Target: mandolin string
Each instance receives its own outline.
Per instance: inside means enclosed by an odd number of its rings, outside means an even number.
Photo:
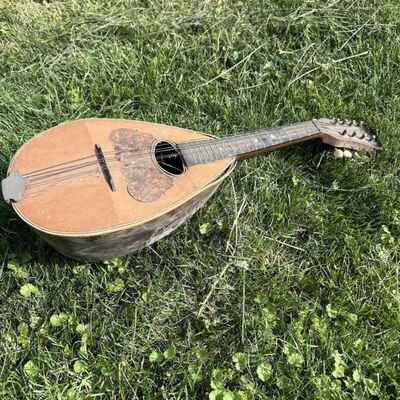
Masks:
[[[44,173],[44,172],[39,175],[35,175],[32,177],[28,177],[28,180],[31,182],[44,178],[48,178],[54,175],[58,175],[61,173],[63,173],[78,170],[76,169],[84,168],[88,166],[95,165],[97,164],[97,160],[96,162],[92,161],[87,161],[89,162],[78,164],[79,165],[74,165],[56,170]],[[111,158],[107,159],[111,161]]]
[[[46,182],[36,183],[36,184],[32,186],[28,186],[27,196],[33,196],[39,194],[43,189],[43,187],[51,186],[58,183],[75,178],[78,178],[82,176],[82,172],[78,172],[80,173],[65,176],[65,177],[58,178],[56,182]],[[97,175],[94,173],[98,170],[96,169],[92,169],[94,170],[88,171],[84,174],[84,177],[88,177],[90,176]]]
[[[94,165],[98,164],[97,158],[95,161],[87,161],[76,164],[77,160],[74,160],[74,162],[68,162],[66,166],[59,168],[54,168],[54,166],[50,167],[51,168],[42,169],[40,173],[37,172],[24,175],[23,176],[28,179],[29,182],[34,182],[39,180],[51,178],[52,176],[56,176],[65,173],[74,171]],[[113,161],[117,160],[116,156],[125,152],[116,152],[114,156],[110,156],[106,157],[106,161]],[[167,158],[171,158],[175,155],[168,156],[164,156],[163,159]],[[91,156],[87,157],[81,159],[91,158]]]
[[[33,175],[36,175],[41,173],[42,171],[45,172],[48,170],[59,167],[65,165],[71,164],[87,159],[94,158],[95,156],[93,155],[89,155],[91,156],[86,156],[81,158],[70,161],[68,161],[52,165],[52,166],[39,169],[23,175],[23,177],[28,178]]]
[[[73,160],[62,163],[56,164],[50,167],[43,168],[23,175],[24,178],[28,178],[37,177],[50,174],[54,172],[58,172],[64,170],[68,171],[71,168],[78,168],[82,166],[85,167],[88,162],[92,164],[97,164],[97,157],[94,155],[88,156]],[[110,151],[108,152],[103,152],[105,156],[110,155],[115,155],[124,154],[130,151],[124,151],[114,152]],[[162,153],[167,153],[170,151],[170,147],[168,145],[168,151],[164,150],[159,151]],[[144,153],[137,152],[137,154],[151,154],[151,152],[142,152]],[[76,164],[78,161],[88,160],[80,164]],[[89,161],[88,159],[92,159],[95,161]]]
[[[68,161],[53,165],[49,167],[39,169],[23,175],[23,177],[29,178],[31,176],[40,174],[40,173],[48,171],[58,167],[64,166],[68,166],[68,164],[73,164],[79,161],[81,161],[87,159],[97,159],[95,155],[89,155],[84,157],[70,161]],[[161,150],[158,152],[162,153],[170,151],[170,146],[171,145],[167,144],[161,146]],[[125,153],[130,151],[124,151],[122,150],[118,152],[112,151],[103,151],[104,155],[111,154],[120,154]],[[148,151],[146,152],[135,152],[140,155],[150,154],[152,153]]]
[[[78,173],[65,176],[57,179],[56,183],[73,178],[77,178],[82,176],[89,176],[93,173],[98,172],[97,168],[91,170],[85,171],[85,174],[82,174],[82,172],[78,172]],[[30,189],[34,189],[39,188],[42,186],[51,185],[55,183],[51,181],[43,181],[41,182],[36,182],[33,186],[29,185],[28,188]]]
[[[96,155],[89,155],[91,156],[86,156],[81,158],[70,161],[68,161],[53,165],[52,166],[36,170],[29,173],[23,175],[23,177],[28,178],[32,176],[42,175],[40,174],[45,173],[51,172],[54,168],[54,170],[58,170],[58,166],[62,168],[62,166],[68,167],[69,164],[73,165],[73,164],[78,162],[81,161],[89,159],[96,159]],[[117,152],[104,152],[104,154],[113,153],[117,154]]]
[[[67,171],[61,171],[48,176],[38,178],[34,179],[30,179],[28,182],[30,185],[35,184],[43,182],[49,182],[52,178],[57,177],[61,176],[59,175],[64,175],[76,172],[76,171],[80,171],[82,175],[83,174],[86,173],[88,167],[92,167],[95,165],[93,164],[89,164],[85,167],[82,167],[74,169]]]
[[[23,175],[23,177],[28,178],[33,178],[48,175],[52,173],[57,173],[64,170],[69,171],[72,167],[72,169],[84,167],[88,165],[88,163],[95,165],[94,164],[98,163],[95,155],[92,156],[87,156],[67,162],[56,164],[50,167],[43,168]],[[189,146],[185,146],[185,150],[199,148],[203,147],[203,143],[210,141],[208,140],[201,140],[198,142],[203,142],[201,145],[199,144]],[[160,154],[167,153],[171,151],[170,145],[166,145],[166,146],[157,152]],[[147,157],[142,157],[138,158],[139,160],[143,158],[147,158],[148,155],[153,153],[149,151],[144,152],[130,152],[137,155],[144,155]],[[128,153],[130,151],[122,151],[118,152],[104,152],[105,155],[120,154]],[[162,158],[170,158],[175,157],[175,154],[169,155],[168,154]],[[95,161],[86,161],[79,164],[75,164],[80,161],[87,160],[92,159]],[[185,143],[191,143],[190,141]]]
[[[44,178],[34,182],[28,181],[28,188],[30,189],[39,187],[45,185],[50,185],[55,184],[62,181],[73,178],[85,177],[88,176],[94,172],[99,172],[98,168],[93,168],[93,165],[92,168],[88,168],[83,170],[78,170],[78,172],[73,171],[69,171],[69,172],[66,176],[65,172],[63,176],[58,176],[57,179],[51,179],[55,177],[52,176],[47,178]]]
[[[43,172],[39,174],[28,177],[29,183],[33,184],[44,180],[48,180],[52,177],[82,169],[91,166],[98,164],[97,160],[95,161],[89,161],[75,165],[54,170],[47,172]],[[168,155],[170,156],[165,156],[159,161],[166,165],[170,165],[172,168],[172,165],[165,163],[165,159],[174,157],[176,155]],[[113,162],[119,160],[115,156],[113,157],[107,157],[107,162]]]
[[[87,156],[80,159],[60,164],[56,166],[64,165],[64,167],[58,168],[54,166],[46,168],[36,171],[30,173],[23,176],[28,178],[29,182],[34,183],[41,180],[45,179],[45,180],[59,175],[85,168],[92,165],[96,165],[98,162],[96,158],[96,160],[83,162],[77,164],[78,160],[86,160],[91,158],[95,159],[95,156]],[[198,144],[185,147],[185,150],[189,149],[195,149],[203,147],[203,142],[200,146]],[[175,154],[166,154],[161,158],[161,162],[166,159],[175,157]],[[142,154],[147,155],[144,157],[137,158],[140,160],[147,157],[152,152],[136,152],[136,154]],[[159,154],[166,153],[170,153],[171,149],[168,145],[168,149],[159,151]],[[126,152],[122,151],[120,152],[115,152],[116,155],[121,154]],[[107,160],[110,160],[110,157],[106,157]]]
[[[29,182],[34,184],[39,182],[43,180],[48,180],[52,177],[82,169],[94,165],[98,164],[97,158],[95,161],[88,161],[76,164],[77,159],[72,162],[68,162],[67,164],[72,164],[62,168],[58,168],[54,169],[54,165],[48,169],[43,169],[43,171],[39,173],[31,173],[23,176],[28,178]],[[159,161],[172,167],[174,167],[170,164],[165,163],[165,159],[171,158],[175,157],[175,154],[165,154]],[[146,156],[137,159],[142,159],[147,158],[147,154],[151,154],[151,152],[147,152],[141,153],[137,152],[140,154],[145,154]],[[116,161],[116,158],[111,159],[110,155],[109,157],[105,157],[107,161]],[[168,150],[164,151],[160,151],[160,153],[167,153],[171,151],[168,146]],[[114,154],[119,154],[126,153],[122,151]],[[86,173],[83,170],[81,175]],[[84,158],[92,158],[90,156]]]
[[[235,135],[231,137],[220,138],[214,139],[203,139],[180,143],[181,144],[177,144],[178,150],[180,146],[183,150],[193,150],[204,147],[202,145],[217,141],[221,143],[226,144],[233,142],[241,142],[247,139],[252,136],[258,136],[265,133],[255,133],[247,133],[239,135]],[[49,167],[30,172],[30,173],[23,175],[25,178],[30,176],[52,168],[64,165],[75,163],[75,162],[90,158],[96,158],[96,155],[90,155],[74,160],[65,162]],[[168,153],[170,150],[170,144],[167,143],[166,145],[162,145],[161,150],[160,148],[159,153]],[[146,151],[144,152],[131,152],[134,154],[139,155],[147,155],[153,153],[150,151]],[[120,152],[108,151],[105,151],[104,154],[116,154]],[[125,152],[127,151],[120,151]]]
[[[247,141],[251,137],[256,137],[267,134],[265,130],[259,130],[229,137],[213,139],[203,139],[180,143],[177,147],[185,150],[189,150],[203,147],[203,145],[208,143],[217,141],[223,144],[228,144],[234,142],[239,142]],[[302,129],[297,126],[292,126],[284,129],[286,133],[290,133],[302,130],[306,132],[310,131],[306,129]],[[159,153],[168,153],[170,150],[170,146],[167,142],[167,144],[162,146]],[[131,152],[137,155],[146,155],[151,154],[150,150],[145,152]],[[83,159],[90,158],[95,158],[95,154],[90,156],[83,157]],[[78,160],[74,160],[69,162],[58,164],[59,165],[76,162]],[[117,152],[109,151],[104,153],[112,154],[112,153],[116,154]],[[38,170],[31,173],[27,174],[28,175],[41,171],[42,170]],[[284,128],[276,128],[281,130]],[[271,129],[270,132],[271,134],[273,129]],[[52,169],[53,167],[47,167]]]
[[[84,168],[90,165],[95,165],[97,161],[90,162],[88,161],[80,164],[76,164],[77,161],[96,158],[96,156],[86,156],[79,159],[62,163],[35,171],[22,176],[30,178],[44,178],[46,179],[59,174],[77,170],[78,169]],[[265,135],[265,131],[261,131],[258,133],[254,132],[225,138],[215,139],[204,139],[181,143],[177,145],[183,150],[195,150],[201,148],[206,144],[212,145],[210,142],[218,141],[228,147],[231,142],[239,143],[247,141],[249,137],[254,137],[262,135]],[[161,147],[159,154],[167,153],[171,151],[170,145],[166,144]],[[122,150],[123,151],[117,152],[109,151],[103,153],[113,155],[126,153],[127,152]],[[137,155],[147,155],[153,153],[149,151],[144,152],[130,152]],[[164,158],[170,158],[175,157],[175,154],[167,154]],[[299,130],[299,127],[293,127],[294,130]],[[64,165],[64,168],[56,168]]]
[[[240,142],[247,139],[247,137],[240,137],[243,135],[236,135],[231,138],[211,139],[191,141],[178,144],[178,148],[180,147],[185,150],[190,150],[195,149],[202,148],[205,143],[208,144],[209,142],[218,141],[223,140],[223,143],[226,144],[233,141]],[[97,157],[94,155],[87,156],[74,160],[54,165],[50,167],[44,168],[31,172],[22,176],[27,177],[39,174],[48,170],[52,170],[57,167],[64,165],[64,166],[68,166],[68,164],[72,164],[82,160],[88,159],[92,158],[93,159]],[[170,152],[170,145],[166,143],[158,152],[159,154],[166,153]],[[152,153],[150,150],[145,152],[132,152],[133,154],[140,155],[147,155]],[[108,151],[103,154],[118,154],[125,153],[128,151],[122,151],[118,152]]]
[[[46,184],[55,183],[74,177],[78,177],[84,175],[85,175],[89,172],[85,170],[77,174],[67,175],[67,177],[62,177],[55,181],[49,181],[49,179],[56,175],[60,175],[69,172],[73,172],[77,170],[97,164],[97,161],[93,163],[88,162],[84,165],[82,165],[78,168],[70,166],[68,170],[64,169],[57,172],[58,173],[53,173],[42,176],[31,178],[29,179],[30,187],[35,186]],[[162,164],[169,167],[174,168],[178,171],[180,170],[170,163],[165,162],[165,158],[172,158],[174,155],[164,157],[160,162]],[[107,161],[112,162],[118,161],[118,158],[108,158]]]
[[[54,176],[64,174],[68,172],[73,172],[77,170],[92,166],[97,164],[97,162],[94,163],[87,163],[86,165],[82,166],[82,165],[78,168],[71,168],[70,166],[69,170],[62,170],[56,173],[53,173],[49,175],[43,176],[41,176],[37,178],[31,178],[29,179],[30,187],[39,185],[44,184],[48,184],[54,182],[54,181],[50,181],[48,180]],[[179,169],[177,168],[173,165],[166,162],[165,161],[165,156],[164,159],[160,161],[161,164],[174,168],[178,171]],[[67,178],[70,177],[76,177],[84,175],[89,171],[85,170],[80,173],[71,175],[68,175]],[[108,158],[107,162],[114,162],[119,160],[116,158],[110,159],[112,158]],[[59,179],[64,181],[64,178]],[[60,180],[55,181],[57,182]]]
[[[57,179],[56,183],[57,183],[74,178],[78,178],[82,176],[89,176],[93,174],[94,172],[98,172],[97,168],[93,169],[85,172],[84,174],[81,172],[63,177]],[[34,186],[29,186],[30,191],[29,189],[28,195],[31,196],[36,195],[34,194],[40,193],[40,186],[42,186],[54,184],[54,182],[44,181],[42,182],[36,182]],[[179,171],[179,169],[172,165],[164,162],[161,164],[174,168],[178,171]]]
[[[54,183],[48,180],[52,177],[86,168],[90,166],[98,164],[96,155],[82,157],[82,158],[58,164],[32,172],[22,176],[30,178],[27,180],[36,185]],[[239,144],[244,141],[248,141],[249,137],[255,137],[266,134],[265,130],[262,130],[254,132],[250,132],[240,135],[229,137],[213,139],[203,139],[176,144],[179,150],[195,150],[201,148],[205,150],[204,143],[211,147],[216,141],[228,147],[232,142]],[[104,152],[109,158],[105,158],[110,162],[121,161],[116,157],[120,154],[130,153],[138,155],[146,155],[136,159],[147,158],[151,151],[142,152],[136,151],[122,150],[120,151],[108,151]],[[174,166],[165,162],[165,159],[176,157],[176,154],[171,154],[171,145],[168,143],[161,145],[158,154],[166,154],[158,160],[162,164],[175,168]],[[297,131],[302,130],[309,134],[309,129],[303,127],[293,126],[285,128],[284,136],[279,139],[285,139],[289,143],[291,131]],[[56,182],[67,179],[72,177],[85,175],[89,172],[85,170],[79,173],[59,178]],[[234,155],[228,155],[224,158],[232,157]],[[88,160],[84,162],[76,163],[83,160]],[[269,130],[269,134],[275,130]],[[88,161],[95,158],[95,161]],[[285,134],[290,136],[285,138]],[[282,128],[277,129],[282,130]]]
[[[55,181],[50,181],[45,179],[41,179],[39,182],[35,181],[34,182],[28,181],[31,183],[29,186],[30,189],[34,189],[44,185],[48,185],[61,182],[72,178],[77,178],[83,176],[87,176],[92,173],[94,172],[98,172],[98,168],[94,168],[96,169],[82,171],[74,174],[70,174],[66,176],[59,178],[54,182]],[[162,161],[161,164],[175,169],[179,172],[179,169],[175,167],[175,166],[164,161]],[[116,159],[114,160],[109,160],[110,162],[114,162],[118,160]]]

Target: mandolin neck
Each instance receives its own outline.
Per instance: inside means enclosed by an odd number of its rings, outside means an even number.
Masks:
[[[178,148],[181,152],[185,161],[188,166],[207,163],[228,158],[240,158],[253,156],[262,153],[285,147],[292,144],[300,143],[320,137],[321,131],[313,121],[308,121],[283,127],[259,130],[238,135],[219,139],[194,141],[179,144]]]

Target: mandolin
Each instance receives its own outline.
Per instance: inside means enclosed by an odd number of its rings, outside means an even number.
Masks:
[[[170,233],[197,211],[215,191],[226,177],[231,173],[239,159],[278,149],[293,144],[318,139],[337,148],[370,151],[378,149],[375,137],[370,134],[365,124],[356,122],[319,119],[277,128],[267,129],[221,138],[204,133],[150,122],[112,119],[84,119],[63,123],[32,138],[17,151],[10,163],[7,176],[2,182],[2,192],[4,200],[11,204],[16,213],[46,241],[64,255],[79,259],[102,260],[124,255],[149,245]],[[345,149],[345,157],[350,153]]]

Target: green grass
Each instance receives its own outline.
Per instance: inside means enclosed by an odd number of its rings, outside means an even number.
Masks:
[[[375,157],[361,155],[349,160],[335,160],[328,149],[319,144],[301,146],[242,162],[216,195],[187,224],[151,248],[108,264],[80,264],[58,255],[36,237],[4,203],[0,205],[0,399],[14,399],[220,399],[396,399],[400,397],[400,292],[399,288],[400,242],[399,155],[400,93],[400,9],[396,0],[322,1],[274,1],[94,0],[39,2],[1,0],[0,5],[0,147],[7,159],[31,136],[63,121],[85,117],[141,119],[209,132],[220,136],[323,116],[366,120],[376,131],[384,150]]]

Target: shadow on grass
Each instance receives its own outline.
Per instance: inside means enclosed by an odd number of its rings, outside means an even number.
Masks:
[[[5,204],[0,205],[0,243],[3,262],[7,260],[14,259],[21,262],[34,259],[36,261],[45,263],[49,261],[49,256],[53,257],[52,251],[29,227],[26,223],[19,218],[13,210],[12,207]]]

